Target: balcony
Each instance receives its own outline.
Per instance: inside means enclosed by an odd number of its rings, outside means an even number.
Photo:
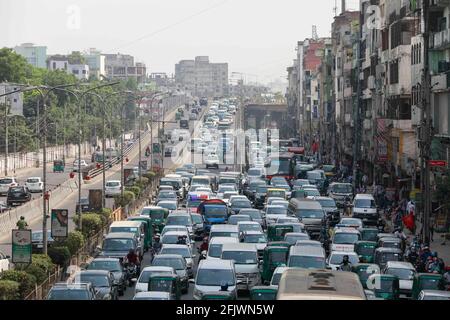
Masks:
[[[430,48],[433,49],[437,50],[446,49],[450,47],[450,29],[446,29],[444,30],[433,34],[430,40]]]
[[[348,87],[344,89],[344,98],[347,98],[352,97],[353,92],[352,87]]]
[[[434,85],[433,90],[434,91],[447,90],[450,86],[450,72],[446,72],[448,73],[443,73],[433,76],[432,75],[431,82]]]

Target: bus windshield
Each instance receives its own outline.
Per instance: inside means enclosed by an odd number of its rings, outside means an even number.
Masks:
[[[227,217],[227,208],[224,206],[210,206],[208,205],[204,207],[204,214],[206,217],[213,218],[222,218]]]

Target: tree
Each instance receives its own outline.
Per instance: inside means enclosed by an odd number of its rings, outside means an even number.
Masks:
[[[32,66],[27,62],[25,58],[20,55],[16,53],[11,49],[7,48],[2,48],[0,51],[0,82],[4,82],[23,83],[27,78],[31,76],[32,72]]]

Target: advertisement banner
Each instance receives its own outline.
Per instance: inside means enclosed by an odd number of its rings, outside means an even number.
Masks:
[[[133,169],[124,169],[124,185],[127,186],[133,186],[135,178],[134,171]]]
[[[140,167],[143,172],[144,170],[144,174],[147,171],[148,167],[148,161],[144,160],[145,161],[140,161]]]
[[[28,264],[32,262],[32,230],[12,230],[12,263],[24,263]]]
[[[68,235],[68,210],[66,209],[52,209],[51,212],[51,234],[52,238],[66,238]]]
[[[94,211],[98,211],[102,210],[103,205],[102,201],[103,195],[103,193],[101,189],[92,189],[90,190],[89,191],[89,207]]]

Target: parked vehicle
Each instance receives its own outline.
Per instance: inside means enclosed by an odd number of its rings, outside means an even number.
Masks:
[[[0,196],[5,195],[7,195],[8,191],[9,191],[10,187],[16,187],[19,185],[16,178],[14,177],[8,177],[4,178],[0,178]]]

